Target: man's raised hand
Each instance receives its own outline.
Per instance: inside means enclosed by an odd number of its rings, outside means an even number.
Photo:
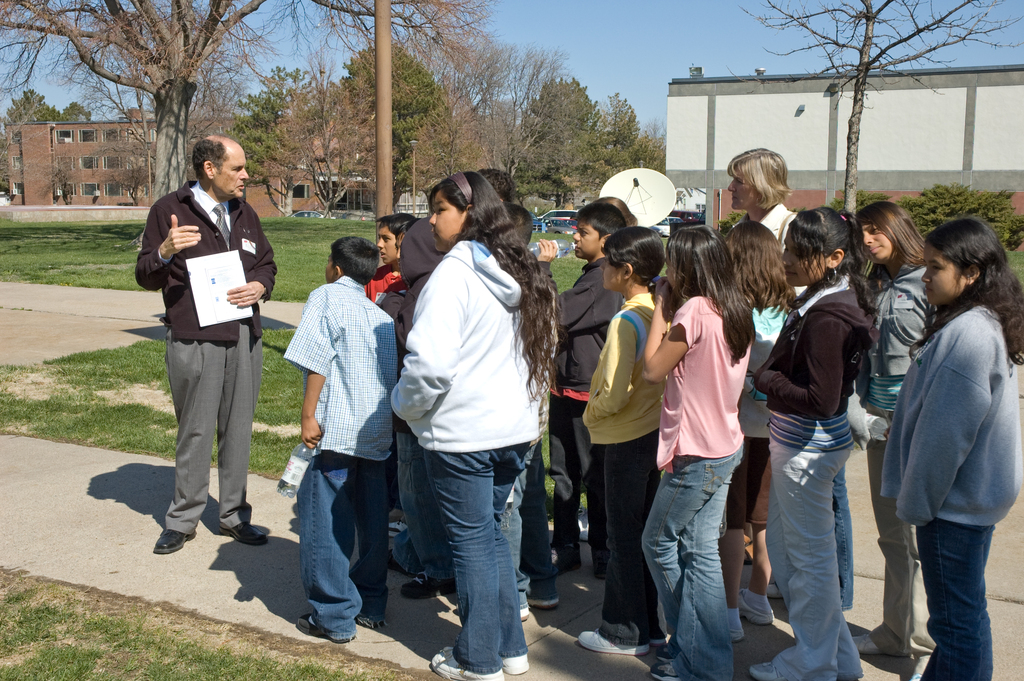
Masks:
[[[194,246],[200,242],[201,238],[199,231],[199,227],[195,225],[185,225],[179,226],[177,216],[172,214],[171,217],[171,227],[166,238],[159,248],[159,255],[164,260],[168,260],[175,254],[187,248]]]

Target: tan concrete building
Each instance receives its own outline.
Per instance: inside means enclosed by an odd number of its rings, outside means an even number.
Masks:
[[[895,198],[940,184],[959,183],[981,190],[1015,192],[1014,203],[1018,212],[1024,212],[1024,65],[912,70],[899,75],[872,75],[863,113],[859,157],[858,189],[888,193]],[[706,188],[711,221],[730,213],[728,161],[745,150],[762,147],[779,152],[787,161],[790,185],[795,190],[787,206],[810,207],[830,202],[844,186],[847,125],[852,106],[850,94],[841,94],[833,76],[752,75],[748,77],[719,77],[674,79],[668,86],[666,168],[677,188]]]

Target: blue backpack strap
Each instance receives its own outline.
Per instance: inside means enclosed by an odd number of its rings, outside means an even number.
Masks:
[[[648,334],[648,329],[642,317],[636,312],[632,310],[624,310],[616,314],[613,318],[618,318],[631,324],[634,328],[636,335],[636,345],[635,362],[639,362],[642,359]]]

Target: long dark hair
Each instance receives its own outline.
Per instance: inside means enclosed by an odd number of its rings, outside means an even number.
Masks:
[[[650,290],[653,288],[654,280],[660,273],[665,261],[665,251],[659,234],[648,228],[640,227],[623,227],[610,234],[604,244],[603,249],[608,265],[618,268],[628,264],[632,267],[633,274]]]
[[[731,351],[734,365],[743,358],[755,337],[751,306],[741,292],[735,280],[733,262],[723,239],[718,233],[705,226],[677,230],[667,241],[667,261],[675,282],[669,304],[665,311],[666,320],[669,324],[685,298],[700,296],[708,298],[714,308],[722,318],[725,337]]]
[[[782,256],[776,236],[761,223],[747,220],[737,224],[729,231],[726,240],[733,262],[736,284],[753,308],[758,311],[774,308],[788,310],[795,296],[795,291],[786,281]]]
[[[949,304],[937,307],[935,316],[925,329],[923,337],[913,348],[915,352],[933,335],[958,316],[977,306],[985,306],[995,315],[1001,326],[1009,357],[1017,365],[1024,364],[1024,295],[1021,284],[1009,266],[1006,254],[992,227],[979,217],[966,216],[941,225],[925,238],[925,243],[938,251],[963,274],[973,265],[977,267],[979,275],[973,283],[967,285],[959,296]]]
[[[881,234],[887,238],[892,245],[893,255],[901,265],[919,267],[924,265],[923,252],[924,241],[912,218],[906,210],[897,204],[889,201],[879,201],[868,205],[858,211],[856,217],[863,230],[875,234]],[[869,279],[876,279],[883,268],[871,262],[868,275]]]
[[[454,179],[448,178],[435,185],[430,192],[429,201],[433,207],[436,198],[441,197],[466,217],[456,241],[476,241],[483,244],[495,258],[500,268],[514,279],[522,289],[518,313],[517,333],[523,357],[527,364],[530,393],[532,398],[540,400],[554,383],[558,336],[558,296],[551,277],[543,273],[536,257],[530,254],[503,204],[492,186],[478,173],[466,171],[463,175],[470,189],[471,201],[467,198]]]
[[[805,293],[794,301],[792,307],[797,309],[818,292],[832,285],[842,277],[848,277],[850,287],[854,290],[860,308],[869,316],[875,315],[875,295],[865,278],[866,261],[862,230],[856,216],[845,211],[839,212],[823,206],[818,208],[799,212],[788,226],[787,238],[791,240],[793,253],[809,272],[822,272],[821,278],[807,287]],[[824,272],[826,257],[840,248],[845,254],[840,265],[830,272]]]

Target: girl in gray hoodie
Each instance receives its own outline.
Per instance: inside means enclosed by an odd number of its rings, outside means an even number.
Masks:
[[[936,644],[922,678],[989,680],[992,675],[992,639],[986,605],[984,573],[995,523],[1006,515],[1016,499],[1022,482],[1021,434],[1016,365],[1024,363],[1024,293],[992,228],[979,218],[965,217],[942,225],[927,237],[923,253],[926,265],[923,277],[928,302],[936,307],[936,315],[926,328],[922,340],[913,346],[914,356],[895,407],[882,476],[882,495],[895,498],[897,516],[915,527],[929,612],[928,631]]]

